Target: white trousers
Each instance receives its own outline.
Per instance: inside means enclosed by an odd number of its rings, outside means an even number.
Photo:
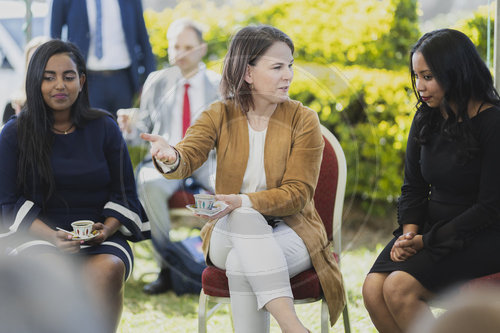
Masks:
[[[209,257],[213,264],[218,268],[225,269],[229,284],[234,327],[236,333],[251,332],[269,332],[269,314],[264,307],[267,302],[279,297],[288,297],[293,298],[289,279],[299,273],[312,267],[310,256],[302,239],[288,226],[283,221],[274,228],[270,227],[262,215],[252,208],[238,208],[217,222],[212,233],[210,242]]]
[[[161,268],[167,268],[165,260],[161,254],[166,252],[165,249],[169,241],[169,232],[171,228],[171,222],[168,203],[169,198],[181,187],[183,180],[171,179],[167,179],[155,169],[153,162],[147,162],[139,169],[137,177],[137,188],[139,198],[145,210],[151,225],[152,242],[154,247],[154,256],[160,267]],[[212,151],[208,160],[198,169],[191,175],[205,189],[214,193],[215,183],[215,159]]]

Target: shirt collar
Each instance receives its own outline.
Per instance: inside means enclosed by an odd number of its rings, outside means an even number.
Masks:
[[[191,87],[196,86],[200,87],[198,86],[202,85],[203,73],[205,71],[206,67],[204,63],[200,63],[198,72],[195,75],[188,79],[186,79],[183,77],[180,79],[179,84],[183,86],[185,83],[189,83]]]

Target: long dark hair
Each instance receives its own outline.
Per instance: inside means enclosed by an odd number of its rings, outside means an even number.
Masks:
[[[27,198],[31,198],[37,190],[33,187],[39,184],[44,198],[43,207],[55,190],[55,184],[50,159],[54,137],[52,130],[54,123],[53,111],[45,104],[41,91],[42,83],[47,62],[53,55],[65,53],[72,59],[76,66],[79,76],[86,76],[85,60],[78,49],[74,44],[57,40],[50,40],[37,48],[28,65],[26,76],[26,94],[27,98],[26,105],[18,117],[17,124],[19,153],[18,158],[18,169],[17,182],[19,187]],[[88,120],[95,119],[107,114],[103,111],[90,109],[87,80],[85,80],[80,93],[71,109],[71,120],[76,127],[83,127]],[[39,179],[38,183],[35,179]]]
[[[287,44],[293,55],[294,49],[294,45],[290,37],[280,30],[274,27],[265,25],[247,26],[236,33],[232,39],[227,53],[224,60],[221,84],[220,83],[222,97],[226,100],[233,100],[244,112],[248,112],[254,105],[250,86],[245,80],[245,75],[248,65],[254,65],[265,52],[276,42],[283,42]]]
[[[494,87],[490,71],[480,56],[471,40],[464,33],[451,29],[441,29],[424,34],[414,46],[410,53],[410,70],[413,90],[418,100],[416,106],[419,111],[417,120],[418,130],[416,140],[425,145],[434,129],[439,128],[445,136],[459,144],[459,158],[467,160],[476,154],[478,144],[471,130],[468,109],[469,101],[477,101],[500,106],[500,97]],[[444,98],[442,104],[447,115],[447,119],[443,121],[440,115],[440,106],[432,108],[422,101],[416,87],[416,78],[413,70],[412,57],[417,52],[421,53],[434,77],[444,91]],[[451,109],[450,102],[454,106],[456,113]]]

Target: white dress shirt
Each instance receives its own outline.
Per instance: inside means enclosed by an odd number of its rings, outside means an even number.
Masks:
[[[128,51],[124,33],[122,26],[122,22],[121,13],[118,0],[102,0],[102,39],[103,57],[99,60],[95,55],[95,42],[96,20],[96,7],[95,0],[86,0],[87,10],[89,20],[90,36],[89,52],[87,62],[87,68],[92,71],[115,70],[127,68],[131,65],[131,59]]]
[[[162,133],[168,140],[169,144],[174,145],[181,141],[182,137],[183,121],[183,116],[184,94],[185,89],[184,84],[189,83],[188,95],[190,104],[190,115],[191,123],[192,125],[199,115],[208,107],[204,100],[204,93],[205,89],[202,71],[199,71],[187,81],[184,77],[177,82],[177,86],[175,99],[175,103],[173,107],[172,121],[168,128],[169,128],[168,133]]]

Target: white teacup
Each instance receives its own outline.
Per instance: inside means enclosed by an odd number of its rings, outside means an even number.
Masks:
[[[90,237],[92,234],[92,227],[94,223],[93,221],[87,220],[80,220],[70,223],[73,228],[74,235],[82,239]]]
[[[215,196],[210,194],[196,194],[194,195],[195,201],[195,207],[198,209],[208,210],[212,210],[213,207],[215,202]]]

